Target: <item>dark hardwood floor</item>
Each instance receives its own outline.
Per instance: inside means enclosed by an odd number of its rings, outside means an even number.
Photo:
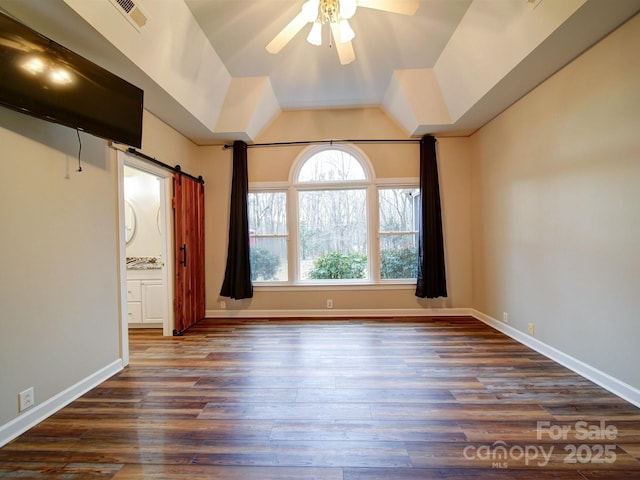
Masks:
[[[397,480],[460,479],[640,479],[640,410],[561,366],[471,318],[394,318],[367,320],[203,320],[182,337],[164,338],[156,331],[131,331],[131,365],[0,450],[0,477],[48,479],[276,479]]]

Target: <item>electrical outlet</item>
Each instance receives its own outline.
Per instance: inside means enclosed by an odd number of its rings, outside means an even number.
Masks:
[[[532,323],[528,323],[528,331],[529,335],[534,336],[535,332],[534,324]]]
[[[505,323],[509,323],[508,314],[507,312],[503,312],[503,322]]]
[[[333,300],[331,299],[327,299],[326,306],[326,307],[330,309],[333,308]]]
[[[19,413],[33,406],[35,402],[34,393],[34,389],[35,388],[31,387],[19,393]]]
[[[224,301],[220,301],[219,303],[220,309],[226,309],[226,302]]]

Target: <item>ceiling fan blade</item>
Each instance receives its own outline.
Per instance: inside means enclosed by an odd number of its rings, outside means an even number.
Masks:
[[[336,49],[341,65],[347,65],[355,60],[355,54],[352,43],[351,41],[343,42],[340,41],[340,30],[338,24],[334,23],[331,23],[331,31],[333,36]]]
[[[419,6],[419,0],[357,0],[358,7],[362,7],[380,10],[409,16],[415,14]]]
[[[269,53],[276,54],[306,25],[308,23],[305,17],[305,13],[301,11],[298,15],[291,20],[274,38],[266,47],[266,49]]]

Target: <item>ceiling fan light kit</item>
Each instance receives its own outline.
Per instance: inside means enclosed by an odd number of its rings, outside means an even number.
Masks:
[[[356,12],[357,4],[356,0],[307,0],[302,7],[302,11],[307,21],[313,23],[310,33],[307,37],[307,41],[314,46],[322,46],[322,25],[327,24],[331,25],[336,24],[339,26],[339,37],[333,39],[338,43],[344,43],[350,41],[356,36],[348,21]]]
[[[303,4],[298,15],[291,20],[266,47],[267,51],[273,54],[277,54],[307,23],[312,23],[311,30],[306,38],[309,43],[315,46],[322,46],[322,25],[329,24],[330,35],[335,40],[337,53],[341,64],[346,65],[355,60],[355,54],[351,42],[356,36],[348,20],[355,15],[358,6],[407,15],[413,15],[418,8],[419,0],[307,0]]]
[[[322,43],[322,24],[319,22],[314,22],[310,32],[307,37],[307,41],[311,44],[315,46],[320,46]]]

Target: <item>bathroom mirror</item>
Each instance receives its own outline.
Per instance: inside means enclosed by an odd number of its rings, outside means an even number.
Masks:
[[[124,209],[125,223],[125,241],[128,245],[132,239],[134,235],[136,227],[136,219],[134,210],[131,204],[127,201],[125,201]]]

